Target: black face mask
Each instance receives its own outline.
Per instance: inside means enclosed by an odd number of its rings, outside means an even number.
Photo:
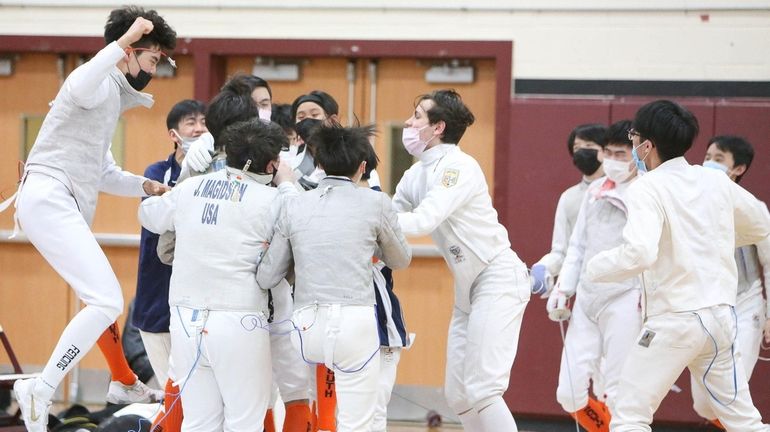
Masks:
[[[140,68],[140,70],[136,77],[133,77],[130,73],[126,73],[125,76],[130,86],[136,90],[141,91],[148,85],[151,80],[153,76],[149,73]]]
[[[601,165],[601,163],[598,159],[598,150],[585,148],[577,150],[573,154],[573,162],[578,169],[585,175],[591,175],[595,173]]]

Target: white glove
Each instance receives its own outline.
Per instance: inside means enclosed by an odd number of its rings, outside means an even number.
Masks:
[[[190,147],[185,156],[183,163],[187,165],[192,170],[199,172],[205,172],[211,163],[212,159],[212,154],[214,150],[214,141],[213,136],[207,132],[198,137],[195,141],[191,143]]]
[[[558,282],[551,292],[547,301],[546,308],[549,318],[553,321],[564,321],[570,318],[571,312],[567,305],[567,301],[570,296],[560,289],[560,285]]]

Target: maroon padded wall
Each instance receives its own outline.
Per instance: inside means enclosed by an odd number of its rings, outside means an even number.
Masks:
[[[595,98],[591,99],[518,97],[511,100],[509,148],[498,152],[498,157],[505,157],[508,169],[496,171],[495,185],[504,184],[505,199],[495,201],[506,206],[498,209],[509,232],[513,248],[529,266],[549,251],[555,210],[559,196],[566,188],[580,181],[580,174],[572,164],[567,151],[566,138],[573,127],[582,123],[597,122],[606,124],[626,118],[632,119],[637,109],[655,98]],[[558,325],[547,319],[544,300],[533,297],[525,313],[517,358],[514,364],[509,390],[505,396],[510,408],[518,415],[544,417],[565,415],[555,398],[561,348],[561,339]],[[735,134],[745,136],[754,144],[756,151],[755,161],[741,184],[764,201],[770,200],[770,100],[736,100],[693,98],[674,98],[693,112],[698,118],[701,132],[695,144],[686,156],[690,163],[702,163],[708,138],[717,134]],[[656,422],[700,422],[691,407],[688,375],[686,371],[676,384],[683,390],[669,393],[655,416]],[[770,419],[770,395],[767,390],[770,365],[760,361],[755,369],[751,383],[754,399],[766,420]]]

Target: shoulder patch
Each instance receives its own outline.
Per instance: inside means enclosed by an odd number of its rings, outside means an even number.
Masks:
[[[455,169],[446,169],[443,174],[442,179],[442,185],[448,188],[456,185],[459,177],[459,170]]]

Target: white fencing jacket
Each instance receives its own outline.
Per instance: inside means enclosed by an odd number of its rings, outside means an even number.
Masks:
[[[711,169],[689,164],[682,156],[665,162],[633,183],[627,192],[628,221],[623,231],[623,245],[598,254],[590,260],[586,271],[587,279],[596,282],[621,281],[642,273],[643,303],[645,316],[696,310],[722,304],[735,305],[738,279],[734,255],[736,247],[761,242],[770,235],[770,216],[765,205],[722,173]]]
[[[591,182],[583,178],[581,182],[569,188],[562,193],[558,202],[555,214],[551,248],[550,252],[542,257],[537,263],[545,266],[549,274],[553,276],[560,275],[564,260],[566,256],[569,242],[577,220],[582,201]]]
[[[470,310],[470,289],[475,279],[495,257],[510,247],[507,230],[498,222],[498,215],[493,206],[484,175],[477,161],[453,144],[440,144],[425,151],[411,168],[407,170],[397,186],[393,201],[401,228],[405,235],[417,236],[430,234],[453,273],[455,281],[455,305],[466,312]]]
[[[272,235],[275,223],[285,198],[298,193],[292,183],[283,183],[277,188],[267,186],[271,179],[271,175],[244,174],[238,183],[232,183],[241,172],[229,167],[227,169],[191,178],[181,183],[161,197],[151,197],[143,201],[139,209],[139,220],[145,228],[154,233],[176,231],[176,245],[169,291],[169,305],[202,309],[237,311],[267,311],[267,292],[259,288],[256,279],[257,267]]]

